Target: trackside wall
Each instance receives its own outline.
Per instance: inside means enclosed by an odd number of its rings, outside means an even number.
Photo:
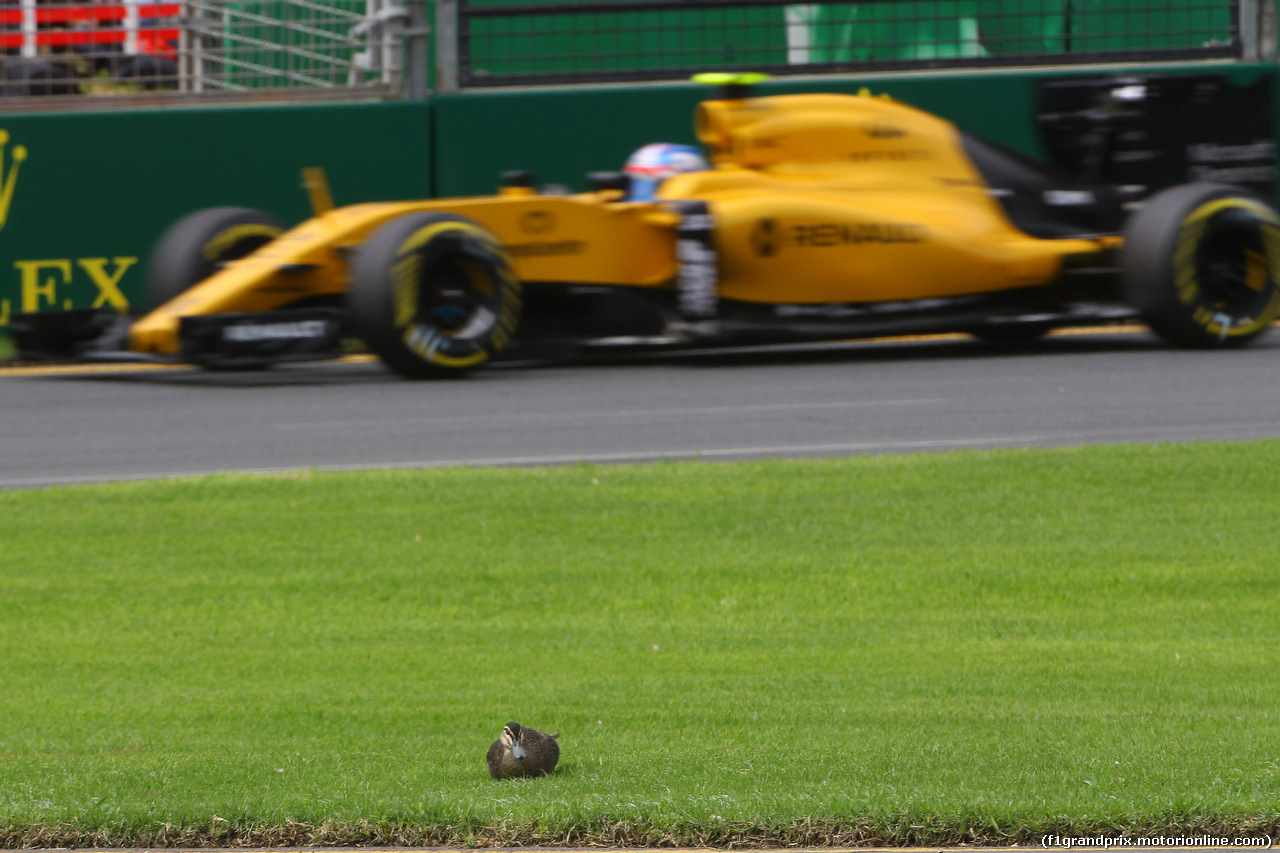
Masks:
[[[585,189],[585,172],[619,169],[630,152],[647,141],[693,142],[692,113],[708,88],[692,84],[643,85],[469,92],[437,96],[426,102],[227,107],[48,114],[0,114],[0,329],[17,311],[110,305],[135,312],[144,308],[144,265],[149,250],[166,226],[191,210],[220,204],[263,208],[292,225],[309,216],[308,200],[299,176],[303,166],[325,167],[337,203],[492,193],[503,170],[518,168],[533,171],[539,183]],[[1037,84],[1046,77],[1105,73],[1096,67],[1069,71],[977,72],[830,77],[773,81],[759,88],[761,94],[818,91],[857,93],[863,86],[943,116],[972,131],[1034,156],[1043,155],[1036,125]],[[1199,64],[1163,69],[1169,73],[1222,73],[1240,85],[1280,73],[1276,65]],[[1129,72],[1148,74],[1162,69],[1143,67]],[[1272,103],[1273,123],[1280,106]]]
[[[152,244],[168,225],[186,213],[208,206],[239,205],[266,210],[292,225],[307,217],[310,205],[299,172],[306,165],[326,168],[337,204],[373,199],[402,199],[429,196],[431,184],[431,108],[426,103],[366,103],[0,115],[0,327],[15,312],[109,305],[136,310],[144,306],[144,265]]]

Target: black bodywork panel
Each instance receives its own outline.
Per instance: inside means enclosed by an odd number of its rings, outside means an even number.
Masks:
[[[1271,76],[1264,75],[1251,84],[1235,85],[1224,74],[1163,74],[1063,78],[1040,81],[1038,89],[1038,121],[1044,147],[1055,166],[1088,182],[1142,186],[1147,194],[1168,187],[1196,181],[1234,185],[1248,189],[1269,200],[1274,197],[1276,172]]]

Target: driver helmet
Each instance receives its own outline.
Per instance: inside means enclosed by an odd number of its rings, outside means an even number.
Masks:
[[[666,179],[682,173],[706,170],[708,166],[700,151],[695,146],[666,143],[653,143],[640,148],[630,156],[623,170],[630,178],[629,200],[645,201],[653,199],[660,184]]]

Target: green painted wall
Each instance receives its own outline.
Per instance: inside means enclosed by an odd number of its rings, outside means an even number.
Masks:
[[[422,197],[431,193],[430,106],[422,103],[368,104],[181,109],[81,113],[0,115],[0,138],[6,139],[1,158],[0,208],[12,187],[0,237],[0,325],[22,308],[85,307],[105,299],[101,282],[111,282],[134,307],[143,302],[143,264],[155,240],[169,223],[196,208],[238,204],[263,209],[294,225],[309,214],[308,198],[301,185],[300,170],[308,165],[325,167],[337,202]]]

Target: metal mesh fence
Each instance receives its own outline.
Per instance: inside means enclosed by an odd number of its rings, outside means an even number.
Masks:
[[[392,0],[180,0],[176,2],[64,2],[60,0],[0,0],[0,99],[31,96],[124,95],[153,91],[266,93],[279,90],[399,91],[401,69],[400,15],[383,13]]]
[[[25,107],[8,99],[29,96],[116,95],[157,90],[266,97],[273,93],[400,93],[420,98],[433,77],[442,88],[627,80],[679,79],[697,71],[746,69],[782,74],[909,68],[1242,57],[1275,34],[1260,27],[1262,8],[1274,13],[1276,0],[814,0],[803,4],[778,0],[436,0],[437,56],[427,59],[425,0],[0,0],[0,106]]]
[[[2,0],[0,8],[0,96],[69,95],[106,90],[116,80],[121,89],[133,90],[160,87],[176,73],[176,45],[179,38],[178,20],[181,8],[178,2],[79,3],[38,0]]]
[[[678,78],[697,71],[748,69],[780,74],[846,70],[1232,57],[1241,55],[1240,4],[1237,0],[950,0],[935,3],[918,0],[821,0],[800,4],[775,0],[615,0],[611,2],[459,0],[459,83],[464,86],[577,81]]]
[[[327,87],[357,85],[375,81],[367,72],[360,27],[366,17],[363,0],[188,0],[189,13],[179,54],[180,85],[193,91],[238,91],[286,87]]]

